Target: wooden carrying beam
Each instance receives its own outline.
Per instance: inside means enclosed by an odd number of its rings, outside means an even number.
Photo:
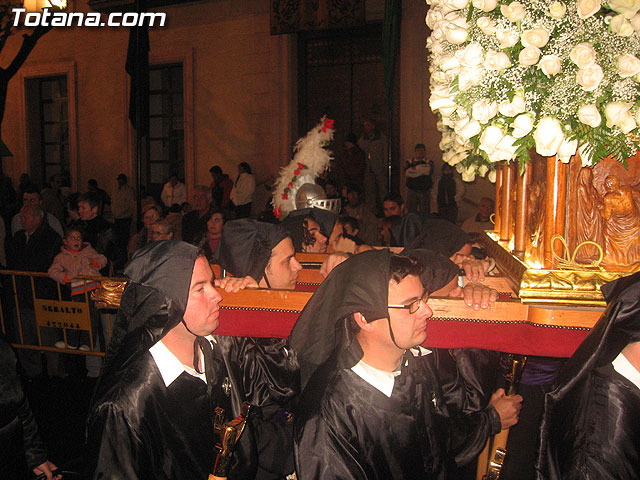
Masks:
[[[500,300],[486,310],[474,310],[466,305],[462,299],[440,298],[430,298],[428,304],[434,314],[428,322],[426,346],[442,348],[480,348],[514,353],[566,357],[571,356],[575,350],[599,318],[602,310],[568,309],[548,308],[525,305],[518,300]],[[312,292],[249,289],[234,294],[221,292],[222,297],[219,328],[214,333],[224,335],[264,337],[287,337]]]

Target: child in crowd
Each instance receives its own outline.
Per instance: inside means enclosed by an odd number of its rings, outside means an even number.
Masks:
[[[106,256],[97,253],[89,243],[83,242],[83,234],[78,227],[71,226],[67,229],[60,252],[55,258],[47,274],[57,282],[70,286],[72,300],[84,301],[84,294],[99,287],[99,282],[76,279],[78,275],[95,276],[100,276],[99,270],[107,264]],[[84,351],[90,350],[86,344],[88,340],[88,334],[83,331],[80,335],[78,330],[72,330],[66,335],[67,343],[61,341],[54,344],[58,348],[66,348],[77,349],[80,342],[80,349]]]

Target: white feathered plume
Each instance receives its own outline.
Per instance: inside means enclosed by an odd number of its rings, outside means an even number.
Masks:
[[[283,218],[296,209],[295,198],[298,188],[307,183],[314,183],[316,177],[327,169],[333,155],[331,151],[324,148],[332,141],[334,133],[334,121],[324,116],[318,124],[308,132],[306,136],[299,139],[294,147],[294,158],[289,164],[280,170],[280,175],[274,186],[273,198],[272,202],[276,217]]]

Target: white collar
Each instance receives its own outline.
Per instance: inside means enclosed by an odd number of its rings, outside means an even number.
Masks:
[[[184,365],[166,345],[161,340],[154,344],[149,350],[160,372],[166,387],[168,387],[184,372],[200,379],[206,383],[206,377],[204,373],[200,374],[193,367]],[[216,343],[215,339],[211,335],[205,336],[211,343]]]
[[[372,386],[388,397],[391,397],[396,377],[401,374],[400,367],[392,372],[380,370],[369,365],[360,360],[351,370]],[[431,351],[421,346],[417,346],[409,350],[415,356],[424,356],[432,353]]]
[[[628,360],[621,352],[612,363],[614,369],[621,375],[640,388],[640,373]]]

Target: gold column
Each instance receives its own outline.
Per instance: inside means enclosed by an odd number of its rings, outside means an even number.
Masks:
[[[500,164],[496,169],[496,185],[495,204],[494,227],[494,232],[499,235],[500,229],[502,213],[501,211],[502,179],[502,167]]]
[[[503,241],[509,242],[511,238],[513,213],[511,200],[513,191],[513,182],[514,170],[511,164],[505,163],[502,168],[502,186],[501,209],[500,240]]]
[[[527,242],[527,233],[526,229],[527,221],[527,205],[528,189],[531,178],[532,167],[530,162],[525,165],[524,172],[517,177],[516,203],[515,220],[515,232],[514,249],[513,253],[523,261]]]
[[[551,238],[555,235],[565,235],[566,203],[567,194],[566,189],[566,183],[567,165],[558,160],[554,157],[547,158],[547,170],[545,208],[544,243],[544,268],[549,269],[553,267]]]

